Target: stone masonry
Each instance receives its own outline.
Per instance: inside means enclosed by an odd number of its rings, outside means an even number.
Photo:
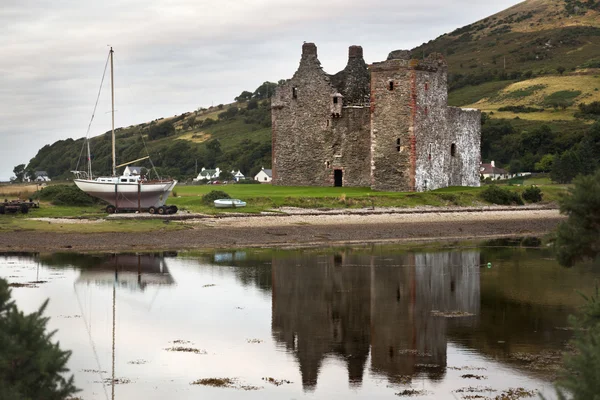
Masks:
[[[272,100],[273,184],[289,186],[369,186],[375,190],[394,191],[425,191],[451,186],[479,186],[480,141],[481,135],[480,111],[447,107],[447,64],[441,55],[434,54],[423,60],[411,59],[408,51],[392,51],[386,61],[366,65],[361,46],[350,46],[347,66],[336,75],[329,75],[323,71],[317,56],[317,47],[312,43],[303,43],[300,65],[293,77],[279,86]]]

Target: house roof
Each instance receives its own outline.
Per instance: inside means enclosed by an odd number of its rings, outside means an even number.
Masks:
[[[482,163],[480,167],[480,172],[481,174],[490,175],[505,175],[509,173],[505,170],[501,168],[496,167],[491,164],[488,164]]]
[[[199,175],[202,176],[212,176],[217,172],[216,169],[204,169],[206,170],[201,171]]]
[[[272,169],[265,169],[261,170],[264,171],[267,175],[268,177],[272,177]]]

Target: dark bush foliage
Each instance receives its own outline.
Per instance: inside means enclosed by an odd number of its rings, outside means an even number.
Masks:
[[[492,185],[485,188],[480,194],[481,198],[487,202],[494,204],[503,205],[510,205],[512,204],[523,205],[523,201],[519,194],[495,185]]]
[[[532,203],[536,203],[542,201],[542,196],[543,198],[542,192],[540,188],[536,186],[529,186],[531,187],[525,189],[522,195],[522,198],[526,201]]]
[[[74,185],[53,185],[47,187],[36,193],[33,197],[40,200],[49,201],[54,205],[69,206],[88,206],[96,204],[100,202],[100,200],[90,196],[78,188]]]
[[[47,299],[38,310],[28,314],[18,309],[11,297],[11,291],[5,279],[0,279],[0,399],[24,400],[29,399],[42,399],[55,400],[69,398],[78,391],[74,384],[74,378],[65,376],[68,372],[67,363],[71,355],[70,351],[61,350],[59,343],[52,343],[54,332],[47,330],[49,318],[43,315],[48,304]]]
[[[237,184],[260,184],[260,182],[253,179],[245,179],[238,181]]]
[[[577,177],[574,181],[574,187],[569,188],[569,195],[563,197],[559,200],[561,213],[568,216],[568,220],[560,224],[558,228],[555,246],[557,251],[557,259],[562,265],[570,266],[577,262],[587,259],[594,260],[600,255],[600,170],[593,175]]]
[[[202,202],[207,205],[212,205],[214,201],[214,200],[221,199],[227,199],[231,198],[230,195],[222,191],[216,190],[214,190],[202,196]]]
[[[600,119],[600,101],[596,101],[589,104],[585,104],[583,103],[579,104],[579,111],[574,115],[579,118],[596,119]]]
[[[542,112],[545,110],[542,108],[529,107],[520,105],[518,106],[509,106],[501,107],[497,110],[503,112],[524,113]]]

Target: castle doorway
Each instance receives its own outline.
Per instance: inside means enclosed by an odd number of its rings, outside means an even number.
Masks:
[[[334,170],[334,186],[337,187],[342,187],[343,185],[343,171],[341,170]]]

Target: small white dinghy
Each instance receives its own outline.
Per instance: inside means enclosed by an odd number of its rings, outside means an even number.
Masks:
[[[238,199],[218,199],[214,201],[214,206],[217,208],[232,208],[245,207],[247,203]]]

